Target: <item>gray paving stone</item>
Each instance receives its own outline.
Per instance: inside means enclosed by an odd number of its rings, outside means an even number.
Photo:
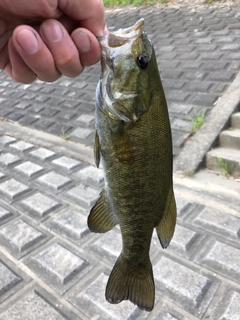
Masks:
[[[190,213],[194,211],[194,212],[198,212],[202,210],[205,207],[203,206],[199,206],[198,208],[198,205],[194,203],[190,202],[187,201],[183,199],[176,196],[176,203],[178,215],[178,217],[180,220]]]
[[[36,218],[41,219],[43,218],[50,213],[55,211],[55,210],[61,206],[61,204],[53,199],[48,197],[43,194],[39,192],[36,193],[26,198],[18,203],[19,206],[25,210],[26,210],[26,213]]]
[[[33,100],[35,98],[35,94],[30,92],[28,92],[24,94],[23,97],[25,99],[29,100]]]
[[[65,156],[62,156],[52,161],[52,165],[53,164],[57,167],[66,172],[70,172],[69,173],[81,167],[83,164],[82,162]]]
[[[180,54],[179,53],[179,58],[182,60],[189,60],[198,59],[199,56],[200,55],[194,52],[193,52],[185,53],[185,52]]]
[[[1,260],[0,261],[0,297],[15,286],[20,282],[22,281],[21,277],[20,277],[13,272],[4,264],[3,264]]]
[[[105,289],[108,278],[106,274],[102,273],[96,277],[87,287],[80,291],[80,289],[74,291],[74,293],[67,299],[72,303],[89,317],[92,319],[116,320],[137,319],[139,314],[143,315],[141,319],[146,319],[149,313],[141,311],[136,307],[133,306],[131,302],[127,301],[123,301],[118,305],[109,304],[105,299]]]
[[[189,115],[192,110],[193,107],[192,104],[181,104],[173,102],[172,102],[168,105],[170,113],[179,113],[179,110],[181,110],[181,113],[184,115]]]
[[[236,239],[240,239],[240,221],[237,217],[226,214],[208,207],[206,207],[203,211],[198,214],[194,219],[193,217],[193,223],[196,225],[203,227],[204,230],[209,230],[209,232],[213,231],[218,233],[219,235]]]
[[[71,189],[67,192],[64,195],[65,198],[69,199],[75,203],[79,204],[79,205],[85,207],[83,208],[88,208],[94,204],[96,204],[95,203],[99,196],[99,191],[96,190],[88,186],[81,184],[79,184],[79,185]]]
[[[10,111],[8,110],[3,109],[2,111],[0,108],[0,117],[5,118],[6,118],[9,113],[10,115]]]
[[[200,55],[201,59],[204,60],[219,60],[223,57],[223,53],[215,52],[202,52]]]
[[[212,319],[234,320],[238,320],[239,319],[240,311],[240,293],[232,290],[232,288],[227,288],[227,289],[224,293],[224,294],[218,302],[214,310],[212,315]]]
[[[87,85],[88,84],[84,81],[79,81],[78,79],[78,82],[73,83],[73,87],[75,88],[82,89],[86,87]]]
[[[37,319],[66,320],[66,317],[56,310],[56,307],[51,305],[44,299],[35,291],[31,291],[26,295],[21,298],[14,304],[9,306],[9,308],[0,315],[0,320],[18,320],[22,319],[29,320]]]
[[[227,85],[223,83],[216,83],[215,85],[214,83],[214,87],[211,91],[215,92],[213,93],[222,94],[226,89]]]
[[[30,143],[23,141],[17,141],[16,143],[10,144],[9,148],[18,152],[24,153],[29,151],[33,149],[34,147],[35,146]]]
[[[15,106],[16,108],[23,109],[23,110],[28,108],[30,105],[31,104],[27,101],[20,101],[22,102],[18,102]]]
[[[227,68],[231,71],[232,70],[238,71],[240,68],[240,62],[236,61],[232,63],[231,63],[229,67]]]
[[[53,171],[50,172],[45,174],[37,179],[36,181],[41,187],[46,188],[46,189],[55,193],[57,193],[61,191],[65,188],[71,184],[72,180],[68,178]]]
[[[1,206],[0,207],[0,225],[4,223],[10,218],[14,215],[9,211],[8,210]]]
[[[233,80],[235,77],[236,76],[234,72],[229,71],[224,72],[220,71],[217,71],[213,72],[209,75],[208,80],[221,81],[225,82],[229,82]]]
[[[49,246],[35,255],[30,257],[26,262],[33,271],[49,285],[62,294],[67,290],[82,276],[81,273],[86,266],[87,266],[87,262],[58,243],[54,243]]]
[[[32,105],[32,106],[28,108],[28,112],[34,113],[38,113],[37,114],[44,109],[44,106],[39,104],[36,104]]]
[[[45,117],[50,117],[48,118],[56,116],[59,112],[59,110],[53,109],[49,109],[45,108],[43,111],[42,113],[41,111],[41,115]],[[49,101],[48,102],[49,104]]]
[[[201,69],[202,62],[197,60],[198,61],[193,61],[181,62],[181,65],[183,69]]]
[[[240,283],[240,249],[226,244],[221,242],[212,240],[211,243],[209,240],[208,247],[210,249],[204,250],[206,251],[202,253],[195,259],[202,264],[231,279]]]
[[[71,140],[78,141],[78,140],[82,141],[87,139],[93,134],[94,130],[93,129],[83,128],[79,128],[81,127],[77,128],[72,132],[70,133],[69,137]]]
[[[40,148],[36,150],[30,152],[29,155],[30,155],[36,159],[43,161],[51,160],[57,155],[52,151],[44,148]]]
[[[155,276],[156,284],[156,289],[164,296],[172,300],[179,306],[194,315],[201,318],[207,309],[217,289],[219,284],[203,274],[193,270],[166,257],[162,256],[159,260],[154,266],[153,271]]]
[[[75,121],[85,126],[90,126],[93,122],[94,124],[95,116],[96,115],[91,114],[81,114]]]
[[[190,120],[178,119],[174,119],[176,120],[172,121],[172,127],[173,129],[185,131],[190,132],[192,131],[192,124]]]
[[[170,80],[164,80],[163,83],[164,88],[168,89],[169,88],[173,89],[174,90],[181,90],[184,86],[186,83],[184,81],[176,80],[168,79]]]
[[[91,245],[91,249],[102,259],[107,262],[109,262],[113,265],[115,262],[121,251],[122,247],[122,239],[120,234],[115,230],[110,231],[112,232],[108,232],[100,237],[100,238]],[[157,242],[159,242],[158,240],[157,238]]]
[[[47,119],[41,118],[35,123],[34,124],[34,128],[38,130],[45,131],[49,131],[52,126],[54,125],[54,121],[49,120]]]
[[[89,233],[89,230],[87,224],[87,216],[80,212],[72,209],[68,209],[63,212],[59,214],[54,216],[54,218],[50,221],[48,221],[48,226],[55,231],[60,234],[70,239],[71,240],[75,241],[79,240],[87,234]]]
[[[230,43],[234,42],[235,38],[236,37],[228,36],[222,36],[216,39],[217,44],[218,42],[222,43],[220,42],[225,43]]]
[[[233,59],[234,61],[234,59],[238,60],[240,57],[240,52],[230,52],[229,54],[228,52],[228,57],[229,59]]]
[[[184,143],[186,139],[186,135],[187,136],[189,137],[189,133],[187,133],[183,134],[183,132],[179,132],[178,130],[178,136],[175,132],[175,137],[173,139],[174,144],[173,147],[173,156],[175,157],[178,153],[179,150]],[[173,129],[172,129],[173,131],[175,130]],[[176,151],[177,149],[177,153]]]
[[[21,163],[21,159],[17,156],[10,153],[4,153],[0,154],[0,166],[4,168],[8,168],[13,166],[19,163],[20,161]]]
[[[51,127],[48,131],[48,132],[56,135],[59,136],[64,139],[68,139],[69,137],[69,132],[74,128],[71,126],[66,125],[62,124],[56,123],[51,126]]]
[[[0,230],[0,244],[6,248],[12,254],[17,258],[21,257],[31,250],[34,245],[41,240],[45,238],[44,234],[21,219],[19,219],[7,225]]]
[[[174,310],[167,305],[168,304],[163,304],[160,309],[160,311],[154,314],[152,320],[189,320],[189,318],[185,317],[181,314],[175,310]]]
[[[44,172],[44,168],[30,161],[27,161],[23,163],[14,167],[14,171],[19,174],[23,176],[24,178],[29,179],[33,178],[39,175]]]
[[[57,115],[57,119],[61,121],[66,121],[67,119],[67,121],[71,120],[77,116],[77,113],[73,112],[71,112],[67,111],[66,113],[65,109],[63,112],[63,110]]]
[[[1,148],[11,144],[12,143],[16,141],[16,139],[12,137],[8,136],[4,135],[6,136],[0,136],[0,146]]]
[[[175,232],[170,244],[169,249],[177,253],[182,256],[184,256],[188,258],[191,254],[193,249],[194,249],[195,242],[198,240],[200,235],[196,232],[192,230],[178,224],[177,223],[175,230]]]
[[[16,180],[11,178],[11,179],[5,181],[1,183],[0,184],[0,196],[4,199],[5,199],[9,202],[11,202],[22,196],[30,191],[30,189],[25,185]]]
[[[19,122],[21,124],[27,126],[33,126],[34,122],[35,122],[39,119],[34,116],[30,116],[26,115],[27,116],[22,117]]]
[[[104,177],[103,170],[97,168],[92,166],[88,166],[84,168],[75,173],[78,178],[83,182],[88,184],[92,184],[96,186],[100,186],[102,185],[104,181]]]
[[[13,113],[8,114],[8,119],[13,121],[17,121],[16,122],[20,120],[24,115],[20,113],[18,113],[15,111],[11,112]]]
[[[189,92],[175,91],[167,91],[165,92],[167,99],[174,101],[178,101],[181,105],[182,103],[183,102],[187,101],[187,100],[190,95]]]
[[[48,101],[47,102],[48,105],[52,106],[56,106],[64,102],[65,101],[61,98],[54,96],[51,95]],[[50,115],[52,111],[49,110],[51,109],[46,109],[50,111],[50,114],[48,115]],[[60,110],[56,110],[56,109],[54,110],[58,112]],[[51,110],[53,110],[52,108]]]
[[[191,96],[190,101],[191,102],[196,105],[203,106],[207,106],[212,107],[215,102],[217,101],[218,97],[217,95],[202,93],[196,93]]]
[[[188,90],[196,92],[208,92],[208,91],[212,85],[212,83],[210,82],[204,81],[206,82],[198,81],[194,81],[190,83],[188,87]]]
[[[238,44],[225,44],[222,48],[222,50],[231,51],[239,51],[240,47],[240,45]]]

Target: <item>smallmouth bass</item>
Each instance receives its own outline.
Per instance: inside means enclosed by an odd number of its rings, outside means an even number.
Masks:
[[[118,303],[124,300],[129,300],[142,309],[150,312],[154,308],[155,288],[153,274],[149,253],[153,229],[156,228],[158,237],[163,248],[168,247],[174,232],[176,221],[176,207],[173,189],[172,172],[172,144],[171,131],[166,101],[159,74],[153,45],[144,31],[144,19],[140,19],[134,26],[113,32],[99,39],[102,52],[102,74],[96,90],[96,129],[94,153],[97,168],[101,160],[104,169],[105,185],[98,200],[91,210],[88,219],[89,229],[93,232],[103,233],[112,229],[115,225],[119,224],[122,236],[122,251],[114,266],[109,278],[106,289],[106,299],[111,303]]]

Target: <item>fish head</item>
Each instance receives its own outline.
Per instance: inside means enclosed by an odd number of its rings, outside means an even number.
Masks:
[[[149,101],[151,95],[150,80],[156,68],[158,73],[154,51],[152,44],[144,30],[144,19],[140,19],[132,27],[121,29],[110,33],[99,40],[101,48],[101,57],[102,73],[100,81],[101,100],[103,103],[103,107],[107,110],[116,118],[127,122],[132,121],[137,121],[142,114],[147,111],[150,105]]]

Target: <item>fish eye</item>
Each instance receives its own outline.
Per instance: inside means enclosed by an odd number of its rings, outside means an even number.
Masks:
[[[146,69],[148,67],[149,61],[149,57],[145,54],[140,54],[137,58],[136,62],[139,68],[142,69]]]

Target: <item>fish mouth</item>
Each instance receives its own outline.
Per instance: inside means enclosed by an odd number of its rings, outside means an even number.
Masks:
[[[101,48],[103,52],[108,48],[117,48],[122,46],[126,43],[137,38],[138,37],[142,34],[144,27],[144,20],[145,19],[141,18],[132,26],[127,28],[123,28],[116,31],[112,32],[107,35],[101,37],[97,37],[98,40]]]
[[[140,18],[134,25],[130,27],[120,29],[116,31],[110,33],[101,37],[97,37],[98,40],[100,45],[101,51],[101,60],[102,70],[104,74],[108,68],[112,69],[113,66],[112,59],[117,53],[118,48],[120,49],[123,45],[131,43],[139,37],[140,37],[144,29],[144,18]]]

